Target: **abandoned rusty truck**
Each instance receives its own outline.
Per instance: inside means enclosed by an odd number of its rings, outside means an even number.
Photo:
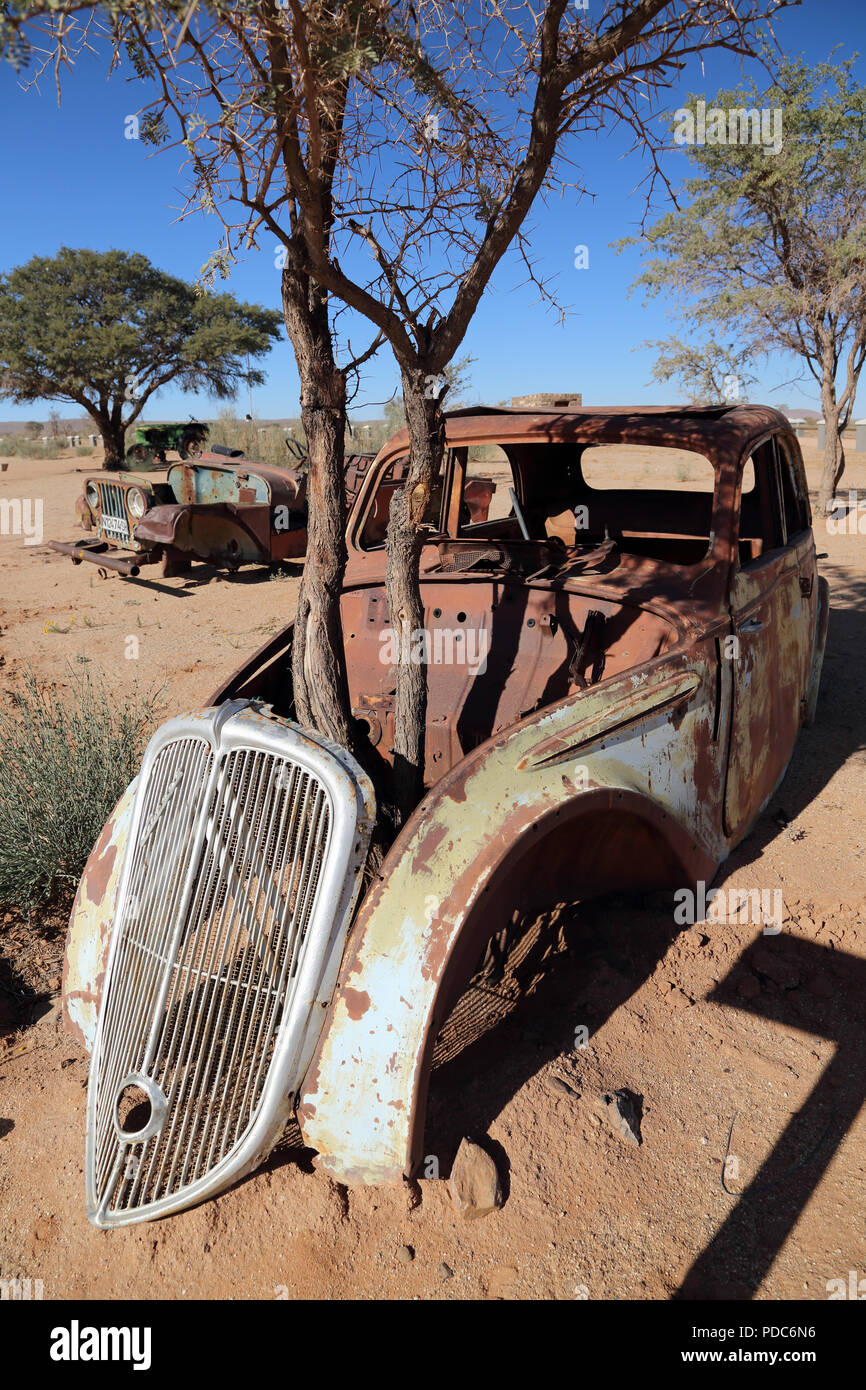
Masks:
[[[219,1191],[261,1162],[294,1115],[320,1166],[344,1184],[396,1181],[419,1171],[433,1042],[490,940],[517,908],[538,910],[606,892],[662,889],[708,881],[769,800],[815,707],[828,619],[828,586],[818,577],[802,454],[785,418],[768,407],[694,409],[470,410],[449,414],[445,466],[431,499],[420,569],[426,633],[410,642],[430,664],[425,795],[375,873],[363,872],[376,809],[371,781],[347,752],[293,723],[289,626],[251,658],[202,708],[164,724],[150,742],[139,774],[107,823],[84,872],[72,913],[64,981],[66,1023],[91,1052],[86,1138],[87,1207],[93,1223],[112,1227],[174,1212]],[[384,581],[387,502],[403,476],[408,437],[399,433],[363,473],[350,512],[342,619],[353,712],[369,744],[368,769],[386,786],[391,756],[396,665],[406,654],[390,630]]]
[[[306,459],[293,440],[294,469],[247,460],[240,449],[219,449],[197,455],[197,461],[170,465],[164,479],[147,478],[136,472],[103,472],[87,477],[75,507],[80,526],[94,538],[69,542],[50,541],[51,547],[69,556],[75,565],[85,561],[126,577],[137,578],[142,566],[159,563],[164,578],[182,573],[194,559],[233,572],[246,565],[275,565],[304,556],[307,544]],[[346,458],[347,495],[351,498],[374,455],[353,453]]]
[[[233,572],[245,564],[269,565],[304,555],[307,541],[306,475],[297,471],[208,452],[195,461],[169,465],[165,479],[152,479],[134,472],[104,472],[88,476],[75,510],[82,529],[93,534],[93,539],[70,542],[50,541],[52,548],[68,555],[75,564],[87,561],[127,577],[136,578],[142,566],[160,562],[163,577],[181,572],[195,559]]]

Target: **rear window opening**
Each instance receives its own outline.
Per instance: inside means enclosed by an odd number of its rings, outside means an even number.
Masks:
[[[711,546],[715,479],[714,467],[706,456],[693,451],[663,446],[618,443],[576,446],[569,470],[571,477],[568,490],[555,489],[555,477],[550,476],[546,497],[540,496],[529,505],[534,526],[540,526],[548,537],[555,536],[568,546],[595,545],[608,538],[614,541],[621,552],[684,566],[698,564]]]
[[[669,447],[622,444],[584,446],[581,455],[581,470],[585,484],[591,489],[605,491],[611,490],[684,492],[712,494],[714,487],[714,469],[707,458],[693,451]]]
[[[741,488],[738,550],[741,569],[756,564],[807,530],[811,521],[805,475],[785,440],[774,436],[758,446],[745,464]]]

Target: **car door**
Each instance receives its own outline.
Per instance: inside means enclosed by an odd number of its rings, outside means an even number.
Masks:
[[[737,566],[732,581],[730,603],[731,637],[727,653],[732,663],[733,693],[725,798],[725,831],[733,841],[741,838],[771,797],[788,764],[800,725],[814,618],[814,582],[808,574],[814,567],[814,549],[807,520],[804,528],[790,504],[791,459],[772,436],[751,452],[755,488],[742,491],[739,517]]]

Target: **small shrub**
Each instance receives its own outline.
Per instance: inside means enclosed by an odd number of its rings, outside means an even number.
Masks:
[[[280,562],[276,567],[271,570],[269,577],[270,581],[279,581],[299,578],[302,572],[302,566],[288,562]]]
[[[0,441],[0,453],[6,457],[18,457],[34,459],[53,459],[67,450],[67,441],[60,439],[49,441],[48,445],[20,435],[2,437]]]
[[[29,671],[0,712],[0,904],[22,910],[49,899],[70,896],[106,819],[138,769],[142,749],[156,722],[162,690],[122,697],[106,689],[101,681],[70,669],[68,692],[41,683]]]

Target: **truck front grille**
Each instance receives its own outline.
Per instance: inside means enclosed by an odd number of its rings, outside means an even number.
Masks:
[[[104,534],[114,539],[130,540],[130,529],[125,504],[125,489],[116,483],[104,481],[97,481],[100,498],[100,526]]]

